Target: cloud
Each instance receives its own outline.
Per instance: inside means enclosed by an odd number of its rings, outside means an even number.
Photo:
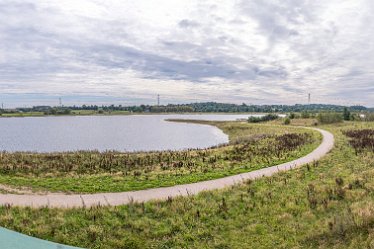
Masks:
[[[317,102],[344,104],[359,104],[372,105],[374,92],[372,80],[374,59],[373,41],[374,35],[374,5],[370,0],[344,1],[314,1],[280,0],[265,1],[254,0],[246,1],[173,1],[165,0],[154,2],[144,0],[136,1],[104,1],[96,0],[36,1],[0,0],[0,98],[15,105],[34,104],[39,97],[41,103],[52,101],[58,96],[63,96],[72,104],[84,101],[106,103],[153,103],[156,94],[162,94],[165,101],[176,102],[203,101],[216,101],[256,103],[306,103],[307,93],[312,93],[313,100]]]
[[[195,28],[200,26],[200,24],[198,22],[185,19],[181,20],[178,24],[181,28]]]

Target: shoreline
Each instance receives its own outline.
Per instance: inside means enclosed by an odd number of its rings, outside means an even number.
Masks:
[[[45,195],[29,194],[24,195],[10,194],[0,194],[1,200],[0,205],[7,205],[27,207],[50,207],[67,208],[82,207],[84,208],[96,206],[114,206],[123,205],[136,202],[142,202],[158,200],[165,200],[180,196],[187,196],[205,191],[225,188],[231,186],[236,185],[247,180],[253,180],[265,176],[270,176],[279,172],[295,169],[304,165],[318,160],[329,152],[334,147],[334,136],[328,131],[316,128],[307,128],[320,132],[323,137],[321,144],[310,153],[300,158],[281,164],[252,171],[216,179],[187,184],[133,191],[105,193],[87,194],[49,194]]]
[[[193,112],[179,113],[177,112],[173,113],[169,112],[171,113],[131,113],[125,114],[121,113],[115,114],[116,113],[110,114],[112,113],[104,114],[95,113],[93,114],[71,114],[49,115],[23,115],[19,114],[11,115],[0,115],[0,119],[3,118],[19,118],[40,117],[72,117],[93,116],[97,116],[101,117],[110,116],[141,116],[162,115],[265,115],[268,113],[260,112],[252,112],[248,113],[238,112],[232,113],[234,112]],[[285,114],[285,112],[276,112],[273,114]]]

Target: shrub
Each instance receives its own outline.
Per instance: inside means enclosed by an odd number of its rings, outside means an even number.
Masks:
[[[269,121],[274,120],[279,118],[278,115],[274,114],[267,114],[267,115],[260,117],[255,117],[253,116],[248,118],[248,122],[251,123],[256,123]]]
[[[291,122],[290,118],[286,118],[284,121],[285,126],[286,125],[289,125]]]
[[[374,113],[365,113],[364,120],[365,121],[369,121],[367,122],[374,121]]]
[[[343,121],[343,116],[341,114],[337,113],[320,113],[317,118],[318,118],[319,123],[323,124],[327,124],[338,123]]]
[[[301,118],[310,118],[310,114],[306,111],[303,111],[301,114]]]
[[[364,129],[362,130],[348,130],[343,132],[343,134],[344,134],[350,138],[349,142],[356,152],[360,152],[366,149],[370,150],[374,152],[374,129]]]

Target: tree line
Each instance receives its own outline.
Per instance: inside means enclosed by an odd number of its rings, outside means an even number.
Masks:
[[[303,105],[299,104],[293,105],[248,105],[244,103],[240,105],[234,104],[211,102],[205,102],[203,103],[177,104],[159,105],[135,105],[131,106],[115,105],[91,105],[55,107],[49,106],[36,106],[28,108],[17,108],[10,110],[0,109],[0,113],[21,112],[41,112],[47,115],[69,114],[73,110],[88,110],[102,112],[125,111],[139,113],[147,112],[156,113],[166,113],[170,112],[179,113],[197,112],[208,113],[212,112],[215,113],[276,113],[280,112],[285,113],[295,112],[296,113],[338,112],[342,112],[346,109],[351,112],[374,112],[374,108],[369,108],[362,106],[353,106],[347,107],[338,105],[320,104],[313,104]]]

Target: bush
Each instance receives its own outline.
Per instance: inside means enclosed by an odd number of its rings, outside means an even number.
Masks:
[[[289,125],[291,122],[290,118],[286,118],[284,121],[285,126],[286,125]]]
[[[374,113],[365,113],[364,121],[369,121],[367,122],[374,121]]]
[[[310,114],[306,111],[303,111],[301,114],[301,118],[310,118]]]
[[[319,122],[319,123],[323,124],[327,124],[338,123],[343,121],[343,116],[341,114],[337,113],[320,113],[317,118]]]
[[[274,120],[279,118],[278,115],[274,114],[267,114],[267,115],[260,117],[253,117],[253,116],[248,118],[248,122],[251,123],[256,123],[269,121]]]

